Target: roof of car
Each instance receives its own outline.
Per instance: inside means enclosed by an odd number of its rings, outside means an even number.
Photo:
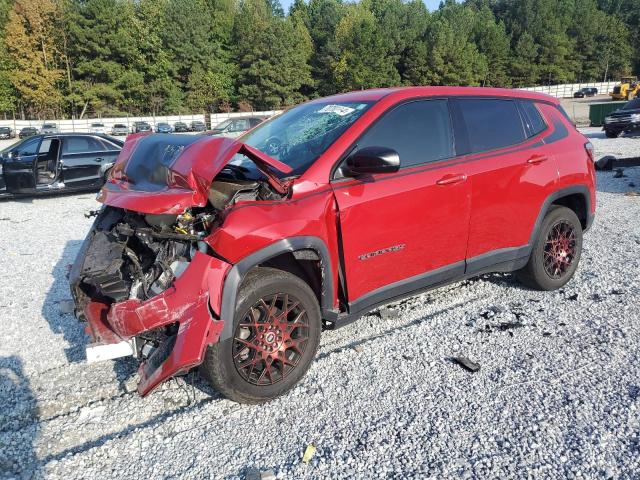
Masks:
[[[105,134],[100,133],[88,132],[59,132],[55,133],[42,133],[34,135],[29,138],[46,137],[55,137],[78,136],[90,136],[104,138],[116,143],[123,144],[122,140],[113,137]],[[31,127],[24,127],[27,128],[33,128]]]
[[[325,102],[329,99],[339,101],[353,102],[366,101],[377,101],[386,97],[395,97],[399,99],[416,97],[431,96],[481,96],[504,97],[515,97],[550,102],[556,104],[560,101],[554,97],[541,93],[515,89],[480,87],[423,86],[412,86],[408,87],[400,87],[373,89],[350,92],[317,99],[312,102]]]

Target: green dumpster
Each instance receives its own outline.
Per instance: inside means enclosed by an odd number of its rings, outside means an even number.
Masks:
[[[605,117],[614,111],[620,109],[627,101],[610,101],[608,102],[598,102],[589,104],[589,117],[591,126],[603,126]]]

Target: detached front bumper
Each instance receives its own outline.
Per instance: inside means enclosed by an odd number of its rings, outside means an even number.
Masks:
[[[83,309],[83,316],[88,323],[87,331],[94,341],[109,344],[131,339],[140,334],[172,324],[178,324],[177,333],[167,338],[140,366],[138,392],[144,396],[163,381],[177,374],[183,373],[202,363],[206,347],[210,344],[217,342],[225,322],[218,318],[224,280],[232,265],[197,251],[186,269],[167,290],[146,301],[128,300],[110,305],[94,300],[88,302]]]

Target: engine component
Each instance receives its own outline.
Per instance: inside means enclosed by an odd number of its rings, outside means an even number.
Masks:
[[[130,286],[124,266],[124,258],[125,244],[115,241],[105,232],[96,232],[93,238],[91,246],[87,254],[81,273],[85,282],[93,287],[98,295],[116,302],[126,299],[129,293]]]

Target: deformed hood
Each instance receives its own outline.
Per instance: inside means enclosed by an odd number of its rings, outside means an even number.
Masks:
[[[278,192],[284,194],[287,190],[286,184],[279,179],[274,170],[287,174],[292,172],[291,167],[250,146],[233,139],[222,137],[196,136],[142,133],[129,136],[126,141],[109,178],[98,195],[98,201],[108,205],[148,214],[180,214],[187,208],[196,206],[201,207],[206,205],[211,182],[232,158],[239,153],[252,160],[266,177],[271,186]]]

